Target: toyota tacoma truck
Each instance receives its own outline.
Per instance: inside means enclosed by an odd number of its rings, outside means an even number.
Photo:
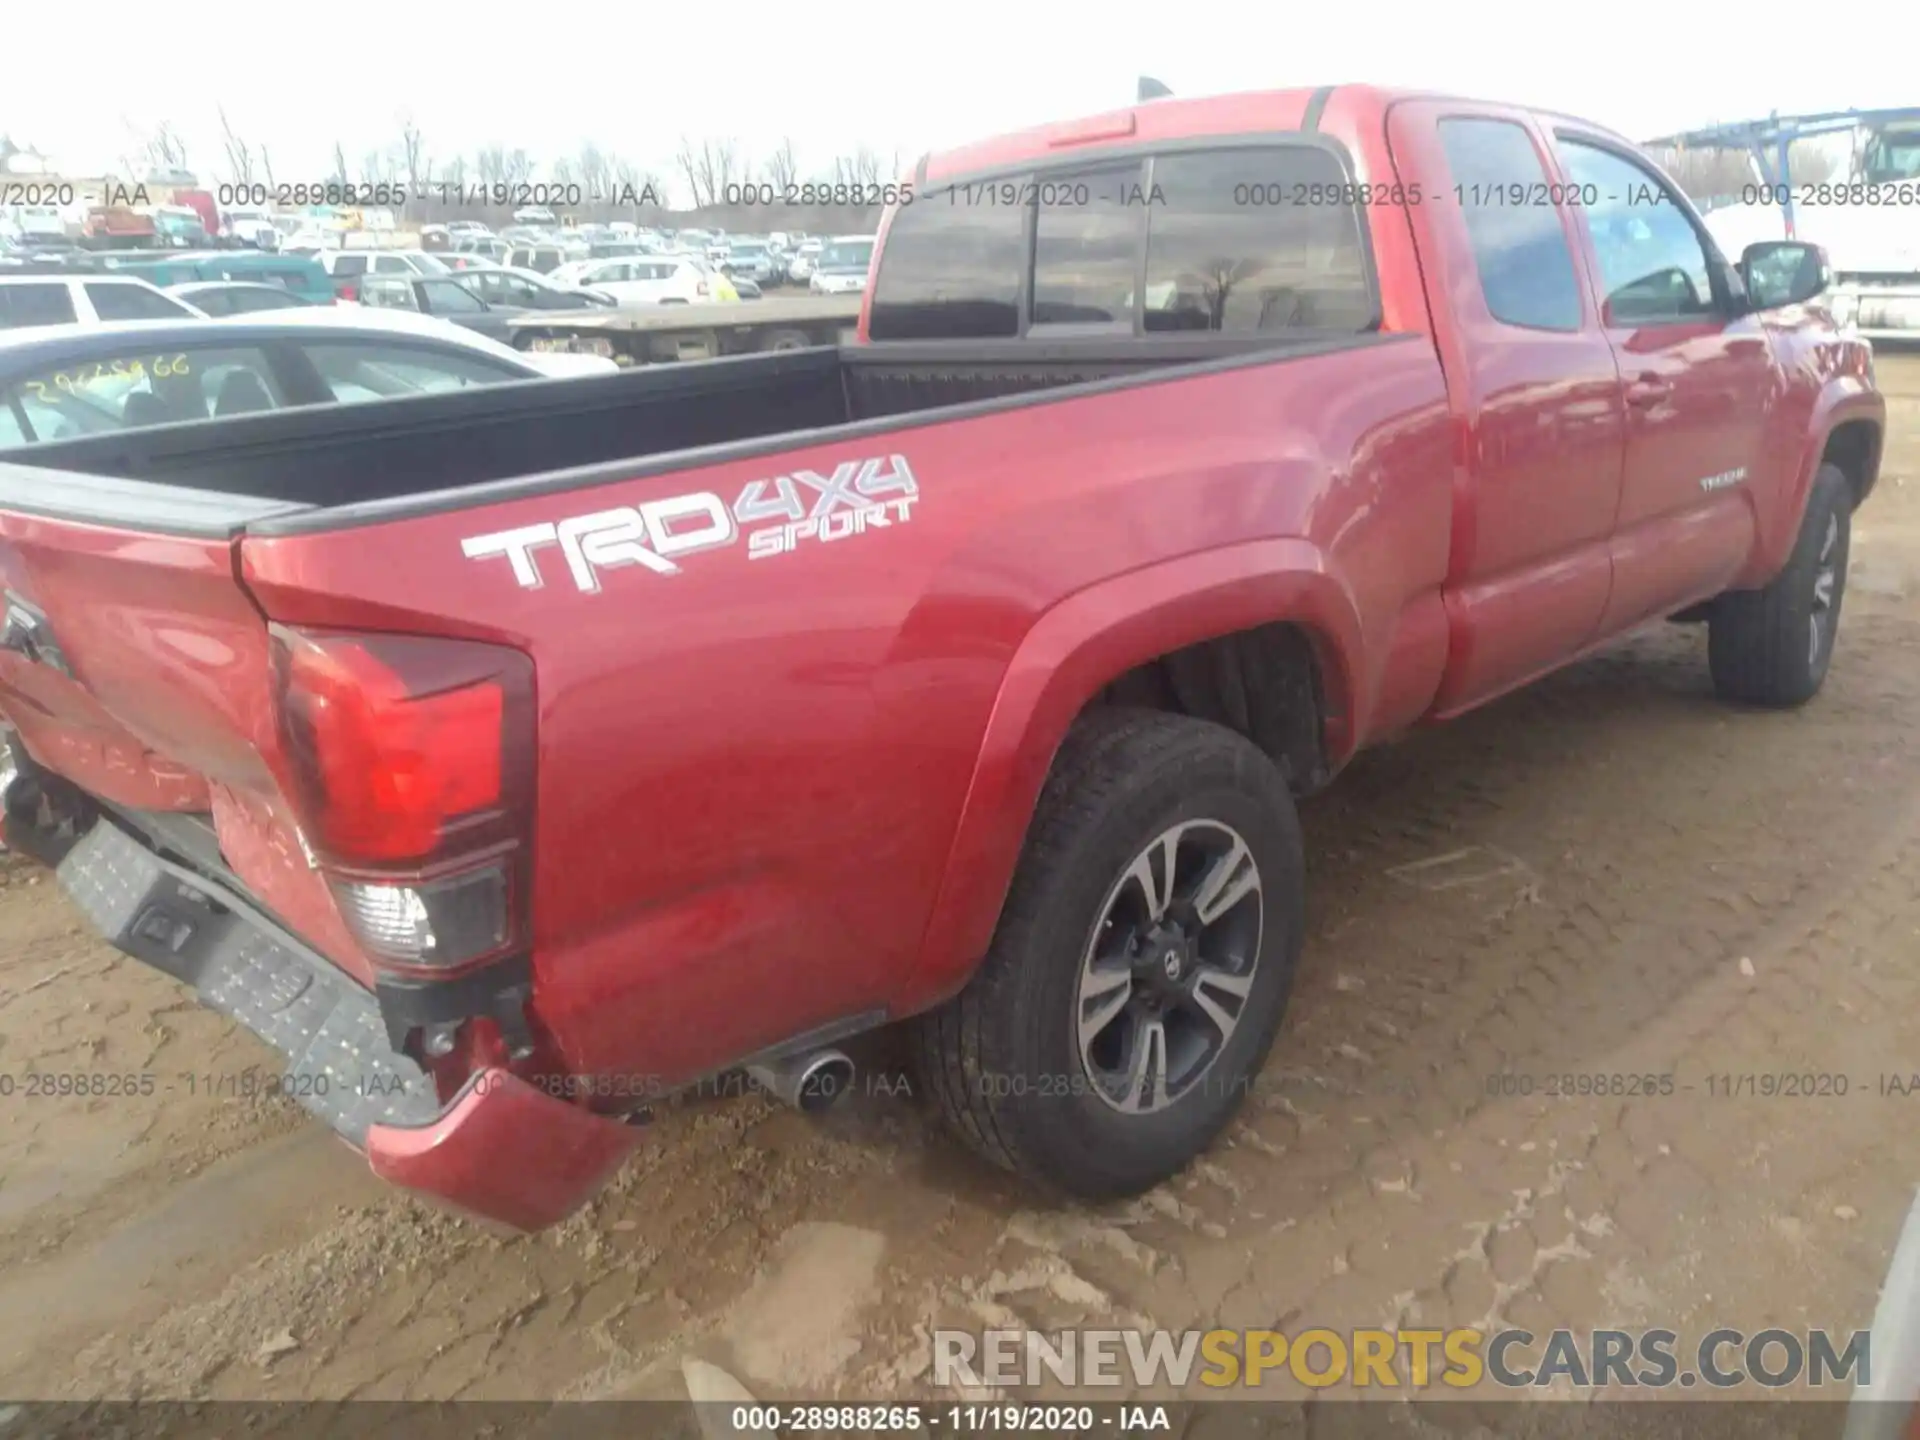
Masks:
[[[854,344],[320,409],[299,407],[14,448],[0,455],[1,704],[11,728],[6,840],[45,862],[113,945],[183,981],[286,1058],[284,1087],[399,1185],[523,1229],[567,1215],[630,1154],[658,1097],[744,1071],[806,1109],[845,1087],[847,1037],[906,1021],[930,1100],[974,1150],[1050,1191],[1091,1198],[1140,1191],[1179,1170],[1225,1126],[1275,1041],[1302,942],[1303,850],[1295,799],[1328,784],[1363,746],[1465,712],[1649,623],[1703,621],[1713,686],[1743,706],[1794,707],[1820,690],[1837,640],[1852,515],[1876,484],[1884,417],[1868,347],[1834,329],[1818,250],[1780,240],[1725,257],[1673,183],[1618,134],[1567,116],[1356,86],[1159,102],[927,156],[883,222]]]

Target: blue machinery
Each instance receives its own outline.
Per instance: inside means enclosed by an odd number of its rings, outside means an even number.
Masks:
[[[1644,148],[1677,150],[1702,149],[1744,150],[1756,160],[1764,184],[1779,194],[1788,237],[1794,234],[1790,156],[1792,144],[1800,140],[1861,130],[1876,131],[1889,126],[1920,124],[1920,107],[1845,111],[1791,116],[1773,115],[1764,119],[1718,125],[1648,140]]]

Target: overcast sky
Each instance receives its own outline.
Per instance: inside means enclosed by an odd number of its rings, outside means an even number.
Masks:
[[[527,149],[542,165],[589,142],[671,179],[679,136],[733,136],[755,158],[791,137],[803,174],[826,172],[834,156],[868,144],[885,159],[1131,102],[1136,76],[1153,74],[1181,95],[1355,81],[1428,87],[1573,111],[1636,137],[1779,111],[1919,104],[1920,0],[1861,0],[1845,5],[1619,0],[1600,6],[1494,0],[1385,0],[1333,5],[1230,0],[1174,4],[969,0],[959,4],[830,0],[728,3],[324,5],[204,0],[179,8],[101,0],[81,8],[18,2],[0,25],[0,133],[48,153],[66,174],[125,174],[121,160],[155,122],[171,121],[203,181],[228,178],[216,105],[250,143],[269,147],[277,181],[327,179],[336,139],[356,169],[366,151],[390,148],[408,112],[437,160],[496,144]]]

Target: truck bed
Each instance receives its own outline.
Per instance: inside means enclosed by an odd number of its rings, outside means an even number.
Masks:
[[[1293,332],[1283,338],[1159,337],[1149,344],[1103,337],[1052,342],[895,343],[783,352],[577,378],[489,386],[433,395],[203,420],[0,452],[0,508],[192,535],[327,528],[598,483],[812,442],[831,430],[853,438],[919,412],[967,413],[1031,403],[1069,386],[1086,391],[1390,342],[1401,337]],[[61,481],[47,471],[79,472]]]
[[[749,328],[837,319],[850,328],[857,324],[862,306],[860,294],[840,296],[814,295],[770,295],[754,302],[686,305],[634,304],[601,310],[525,312],[513,318],[514,329],[564,328],[568,330],[623,331],[675,330],[704,325],[722,329],[736,327]]]

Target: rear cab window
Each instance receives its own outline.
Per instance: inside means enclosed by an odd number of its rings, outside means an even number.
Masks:
[[[870,306],[869,335],[874,341],[1065,335],[1077,333],[1271,335],[1292,331],[1356,333],[1374,329],[1379,319],[1367,232],[1345,163],[1331,145],[1303,136],[1283,140],[1196,142],[1110,159],[928,189],[893,213]]]

